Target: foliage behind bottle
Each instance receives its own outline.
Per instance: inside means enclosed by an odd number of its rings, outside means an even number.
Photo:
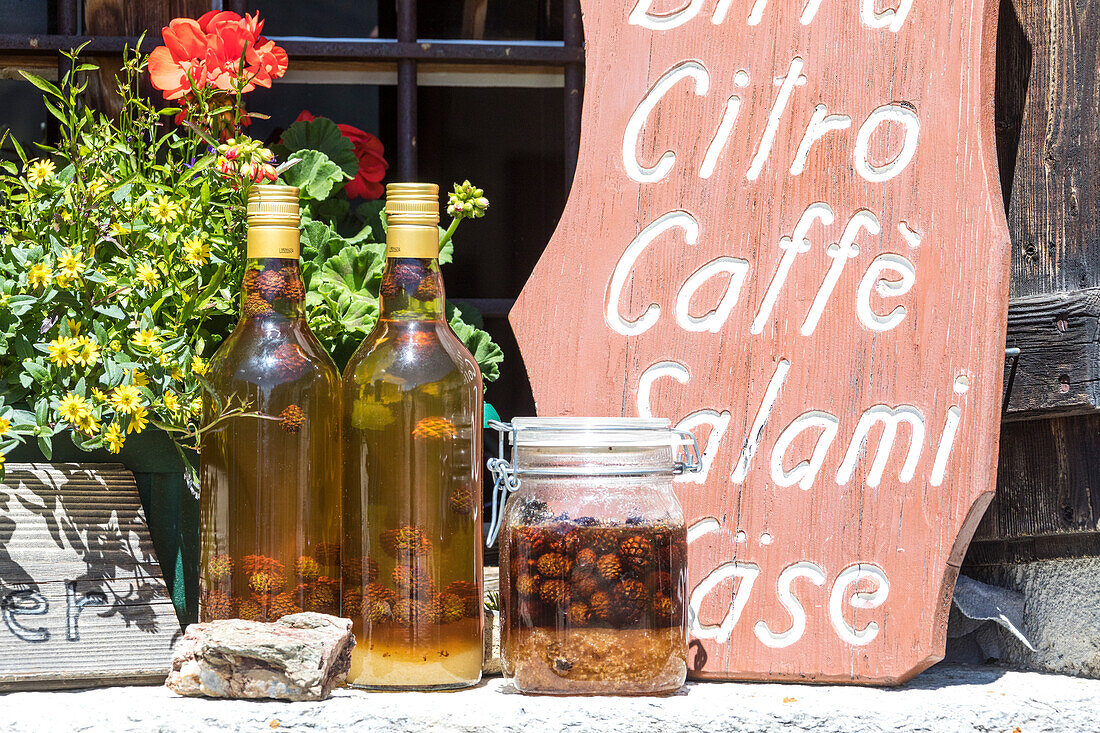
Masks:
[[[68,54],[73,69],[58,86],[30,74],[23,75],[43,92],[47,111],[59,122],[60,142],[31,153],[5,132],[19,162],[0,162],[0,475],[5,455],[22,442],[35,442],[48,460],[54,436],[69,430],[77,448],[120,451],[128,437],[152,425],[168,432],[184,458],[210,423],[247,412],[249,406],[216,403],[218,415],[200,415],[206,362],[233,325],[243,264],[244,200],[251,183],[272,178],[272,154],[240,132],[248,119],[241,100],[247,79],[230,96],[215,87],[193,89],[179,108],[159,109],[138,92],[147,57],[126,52],[118,86],[122,109],[116,121],[85,106],[82,99],[93,64],[81,64],[76,51]],[[309,326],[342,363],[374,323],[385,245],[380,203],[370,202],[351,212],[342,189],[355,175],[354,151],[331,120],[292,124],[279,149],[283,181],[303,188],[303,270]],[[487,333],[469,324],[455,308],[451,324],[480,362],[487,381],[496,378],[502,355]],[[463,212],[442,235],[441,262],[450,261],[450,238]],[[469,185],[460,194],[470,199]]]

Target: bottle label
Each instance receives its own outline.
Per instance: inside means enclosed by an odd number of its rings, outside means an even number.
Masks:
[[[267,227],[256,227],[250,229],[248,233],[246,255],[248,259],[274,258],[279,259],[298,259],[300,252],[300,233],[298,229]]]
[[[422,258],[433,259],[438,257],[438,246],[439,236],[437,227],[417,226],[390,226],[387,231],[387,258]]]

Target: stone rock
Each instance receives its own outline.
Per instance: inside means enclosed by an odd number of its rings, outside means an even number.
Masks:
[[[350,668],[351,653],[355,643],[350,620],[317,613],[298,613],[284,616],[274,623],[228,620],[191,624],[177,648],[165,685],[179,695],[227,698],[270,698],[299,701],[324,700],[336,686],[342,684]]]

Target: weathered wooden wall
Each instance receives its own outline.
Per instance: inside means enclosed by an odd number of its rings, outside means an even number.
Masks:
[[[966,561],[972,566],[1053,557],[1100,554],[1100,459],[1100,300],[1100,3],[1096,0],[1003,0],[999,25],[996,103],[998,150],[1013,250],[1008,342],[1021,348],[1019,368],[1002,437],[997,495],[979,530]]]

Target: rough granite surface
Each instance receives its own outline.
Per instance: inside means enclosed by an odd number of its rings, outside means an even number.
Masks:
[[[1036,648],[1032,652],[1006,632],[1002,632],[1007,663],[1028,668],[1096,678],[1100,678],[1100,564],[1100,557],[1041,561],[1009,566],[1001,572],[1000,584],[1018,589],[1024,593],[1024,633]]]
[[[691,683],[676,695],[662,698],[551,698],[522,696],[505,680],[492,677],[473,689],[449,693],[369,693],[340,688],[325,702],[217,700],[178,697],[164,687],[120,687],[64,692],[19,692],[0,695],[0,732],[24,732],[141,731],[187,732],[366,730],[433,732],[440,731],[513,731],[520,733],[551,731],[688,731],[704,733],[743,731],[813,731],[817,733],[868,733],[878,731],[908,731],[946,733],[960,731],[1045,733],[1049,731],[1096,731],[1100,681],[995,668],[940,665],[899,688],[880,689],[849,686],[816,686],[743,683]]]
[[[322,700],[347,677],[354,642],[350,620],[317,613],[298,613],[284,616],[273,623],[238,620],[228,620],[191,624],[176,649],[165,685],[180,695],[225,698],[273,698],[287,700]]]

